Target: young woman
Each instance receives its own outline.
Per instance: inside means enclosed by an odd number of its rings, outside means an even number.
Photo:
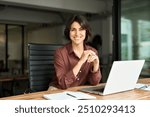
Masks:
[[[99,83],[101,79],[101,74],[100,70],[98,54],[96,50],[95,49],[91,47],[86,45],[85,43],[89,36],[91,36],[91,33],[90,28],[86,19],[85,18],[85,17],[78,15],[76,15],[71,18],[66,26],[64,33],[66,37],[66,38],[70,40],[70,42],[63,47],[56,50],[55,55],[55,60],[54,64],[56,73],[56,79],[59,87],[63,89],[65,89],[71,87],[82,85],[86,84],[87,82],[91,84],[91,85],[95,85]]]

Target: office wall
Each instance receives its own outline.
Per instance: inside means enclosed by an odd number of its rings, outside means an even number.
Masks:
[[[60,26],[56,27],[52,27],[42,28],[34,30],[29,30],[27,36],[27,43],[62,43],[63,41],[62,32],[61,34],[62,30],[62,27]]]
[[[112,38],[113,40],[112,33],[112,16],[108,16],[106,17],[100,18],[90,22],[92,30],[93,30],[93,35],[98,34],[100,34],[102,38],[102,54],[105,55],[112,54]]]
[[[37,1],[33,0],[1,0],[0,2],[3,4],[9,5],[12,4],[16,6],[22,6],[30,8],[41,9],[49,10],[52,9],[56,11],[68,11],[72,12],[77,11],[77,12],[94,13],[100,13],[107,9],[107,10],[111,10],[110,7],[112,4],[112,0],[104,0],[106,1],[102,0],[42,0],[44,1],[40,0],[35,0]]]
[[[21,36],[20,32],[18,34],[18,30],[19,31],[21,31],[17,29],[19,28],[15,28],[13,29],[9,29],[8,32],[8,59],[11,60],[21,60]]]
[[[103,33],[102,34],[104,39],[103,40],[103,54],[112,54],[112,43],[113,39],[112,30],[112,16],[108,16],[110,17],[106,17],[106,18],[102,20],[102,29]]]

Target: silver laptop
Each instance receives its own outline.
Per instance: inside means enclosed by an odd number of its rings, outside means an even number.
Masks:
[[[106,84],[101,86],[94,86],[86,88],[83,88],[79,90],[85,92],[93,93],[101,95],[105,95],[110,94],[121,92],[134,89],[140,74],[144,64],[145,60],[131,60],[127,61],[114,61],[108,77]]]

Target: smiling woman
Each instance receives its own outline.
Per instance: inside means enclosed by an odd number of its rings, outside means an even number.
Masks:
[[[78,44],[82,42],[83,41],[84,41],[86,34],[86,30],[82,28],[78,22],[73,22],[71,26],[70,33],[70,38],[74,44]]]
[[[55,55],[55,59],[54,63],[56,74],[56,78],[59,88],[65,89],[71,87],[82,85],[86,84],[87,82],[93,85],[95,85],[99,83],[101,79],[101,73],[99,67],[99,59],[97,55],[98,54],[96,50],[93,48],[85,44],[85,43],[89,36],[91,36],[91,31],[87,21],[84,16],[79,15],[75,15],[69,19],[69,21],[66,26],[64,33],[67,39],[71,41],[63,47],[60,48],[56,50]]]
[[[66,26],[64,33],[67,39],[70,40],[70,31],[73,31],[70,29],[74,27],[70,27],[74,25],[73,24],[74,22],[79,24],[81,29],[80,30],[82,29],[85,30],[86,30],[86,34],[85,41],[87,41],[89,35],[90,37],[91,35],[91,29],[89,25],[87,20],[86,20],[84,16],[80,16],[74,15],[76,16],[71,17],[69,20],[67,25]]]

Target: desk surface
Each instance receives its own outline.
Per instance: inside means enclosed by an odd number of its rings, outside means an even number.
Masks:
[[[127,91],[119,93],[103,96],[93,94],[89,94],[94,96],[99,100],[150,100],[150,91],[146,91],[138,89],[134,89],[134,90]],[[7,97],[1,98],[0,99],[1,100],[44,100],[43,96],[42,98],[43,94],[55,93],[59,92],[66,91],[66,90],[56,89],[58,90],[51,90],[39,92],[33,93],[25,94],[14,96]],[[144,78],[146,79],[141,79],[137,82],[148,84],[150,84],[150,78]],[[67,90],[70,91],[76,91],[80,89],[81,88],[86,87],[88,86],[77,86],[79,87],[68,88]]]
[[[17,80],[15,81],[20,80],[27,80],[28,79],[27,75],[16,75],[12,76],[0,76],[0,82],[7,82]]]

